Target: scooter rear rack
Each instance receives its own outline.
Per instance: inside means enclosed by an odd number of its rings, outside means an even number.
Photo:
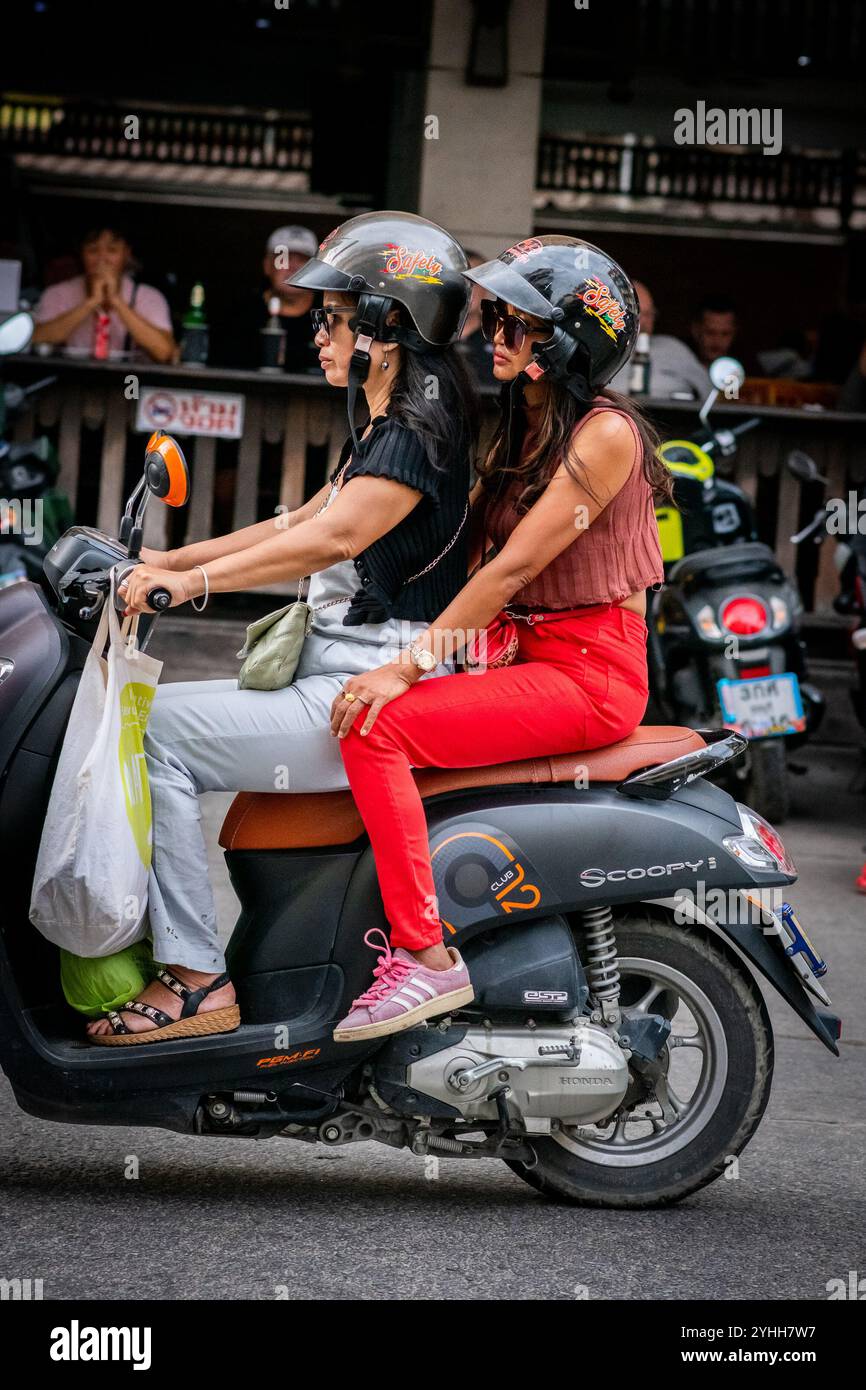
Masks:
[[[696,730],[706,743],[706,747],[637,773],[632,774],[617,785],[616,790],[624,795],[636,798],[662,800],[669,799],[675,792],[696,779],[714,773],[724,764],[739,756],[748,747],[747,740],[735,733],[724,730]]]

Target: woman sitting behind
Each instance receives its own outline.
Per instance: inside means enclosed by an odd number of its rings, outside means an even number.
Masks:
[[[392,1033],[465,1004],[474,997],[468,973],[457,951],[443,943],[423,806],[412,773],[412,767],[476,767],[524,758],[569,753],[613,743],[631,734],[645,712],[648,695],[644,591],[664,578],[652,494],[670,495],[670,477],[655,455],[653,434],[631,403],[600,389],[629,357],[639,328],[635,290],[619,266],[594,246],[563,236],[528,239],[466,274],[492,296],[481,304],[486,335],[494,344],[494,374],[504,387],[504,416],[473,495],[473,532],[492,540],[497,550],[424,633],[395,662],[351,679],[333,704],[332,731],[339,736],[352,790],[370,836],[394,953],[386,942],[373,987],[360,997],[334,1034],[338,1041],[356,1041]],[[516,628],[515,662],[417,685],[424,672],[463,645],[466,636],[504,618]]]

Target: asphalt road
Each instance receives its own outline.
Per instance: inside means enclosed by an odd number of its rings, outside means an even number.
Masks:
[[[802,876],[791,898],[831,967],[825,982],[845,1026],[840,1061],[833,1058],[773,994],[769,999],[777,1046],[774,1090],[763,1124],[740,1160],[738,1179],[721,1180],[669,1211],[642,1213],[585,1211],[548,1204],[498,1162],[442,1163],[431,1178],[422,1159],[367,1143],[331,1152],[279,1139],[266,1141],[194,1139],[157,1131],[51,1125],[18,1111],[4,1078],[0,1083],[0,1276],[42,1279],[44,1298],[203,1299],[594,1299],[827,1299],[827,1281],[866,1276],[866,1008],[864,1003],[866,898],[855,893],[852,882],[866,850],[864,796],[849,789],[856,758],[850,748],[821,743],[802,755],[808,770],[796,783],[796,813],[783,833]],[[231,673],[238,629],[232,626],[191,643],[167,631],[155,648],[169,660],[164,680]],[[234,903],[216,847],[212,858],[223,931],[231,930]],[[211,844],[229,798],[204,798]]]

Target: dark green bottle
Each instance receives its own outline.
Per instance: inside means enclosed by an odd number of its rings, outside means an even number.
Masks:
[[[209,330],[204,309],[204,288],[199,282],[192,287],[189,306],[182,320],[181,361],[185,363],[203,365],[207,363],[209,350]]]

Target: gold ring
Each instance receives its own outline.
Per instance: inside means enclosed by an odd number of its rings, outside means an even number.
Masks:
[[[357,697],[353,693],[343,690],[343,698],[348,702],[353,702]]]

